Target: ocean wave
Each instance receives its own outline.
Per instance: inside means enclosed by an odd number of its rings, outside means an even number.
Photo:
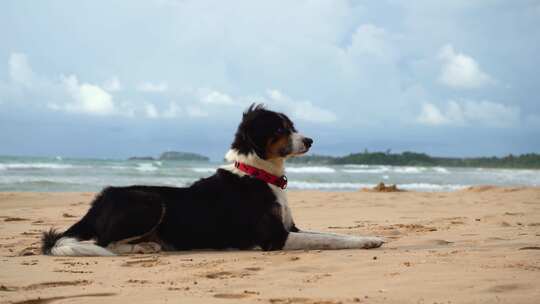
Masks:
[[[329,167],[315,166],[310,166],[308,167],[290,167],[286,169],[287,174],[288,173],[334,173],[337,171],[334,169]]]
[[[438,173],[448,174],[450,173],[448,169],[441,167],[433,167],[433,170],[437,172]]]
[[[422,173],[426,171],[426,168],[424,167],[393,167],[393,171],[396,173],[409,174],[417,174]]]
[[[150,163],[138,163],[136,169],[137,170],[141,172],[151,172],[155,171],[159,169],[158,167],[154,166],[154,164]]]
[[[216,168],[212,168],[204,167],[202,168],[190,168],[190,170],[191,170],[198,173],[214,173],[216,170]]]
[[[366,167],[361,167],[350,169],[342,169],[341,171],[345,173],[358,174],[375,174],[388,173],[411,174],[418,174],[423,173],[428,169],[424,167],[420,167],[404,166],[405,167],[397,166],[364,166]],[[439,168],[435,171],[442,173],[444,171],[449,172],[443,168]]]
[[[341,170],[342,172],[355,174],[359,173],[366,174],[376,174],[385,173],[390,171],[389,168],[374,168],[372,169],[345,169]]]
[[[98,191],[108,186],[150,185],[183,187],[191,185],[198,178],[186,178],[180,177],[176,178],[153,178],[150,180],[146,177],[137,176],[100,178],[101,177],[82,177],[54,176],[49,177],[37,176],[0,176],[0,191],[49,191],[52,189],[55,191],[68,191],[72,190],[79,191]]]
[[[371,167],[371,165],[359,164],[347,164],[343,165],[344,167],[349,168],[367,168]]]
[[[398,188],[401,188],[407,190],[420,191],[435,192],[454,191],[463,189],[470,186],[471,185],[450,184],[446,184],[440,185],[440,184],[418,183],[411,183],[409,184],[404,184],[398,185]]]
[[[293,182],[289,182],[289,188],[293,189],[304,190],[359,190],[365,188],[373,188],[377,184],[359,183],[350,183],[346,182],[338,183],[331,182],[331,183],[292,181]],[[422,183],[411,183],[409,184],[399,184],[397,188],[414,191],[437,192],[450,191],[454,191],[464,189],[470,185],[443,184],[443,185],[436,184]]]
[[[355,183],[341,182],[339,183],[333,182],[326,183],[316,182],[289,181],[288,187],[292,189],[315,190],[356,190],[367,187],[372,187],[375,185],[369,184]]]
[[[0,170],[22,170],[45,169],[54,169],[58,170],[71,169],[76,167],[73,165],[67,164],[45,163],[3,163],[1,164],[0,165]],[[82,166],[76,166],[79,167],[84,167]]]

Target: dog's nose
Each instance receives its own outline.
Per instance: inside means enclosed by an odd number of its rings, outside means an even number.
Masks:
[[[304,145],[308,148],[311,147],[312,143],[313,145],[313,140],[311,138],[307,138],[307,137],[303,139],[303,141]]]

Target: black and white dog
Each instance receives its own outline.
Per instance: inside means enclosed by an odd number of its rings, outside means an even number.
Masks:
[[[284,162],[289,157],[303,154],[308,151],[313,141],[299,134],[291,121],[286,115],[268,110],[261,105],[251,105],[244,114],[226,159],[230,164],[219,168],[214,175],[204,178],[185,188],[149,186],[107,187],[96,197],[86,215],[62,234],[52,230],[44,233],[42,240],[42,252],[49,255],[62,256],[86,256],[157,252],[161,250],[216,249],[250,249],[259,247],[263,250],[327,249],[373,248],[381,246],[384,241],[376,237],[364,237],[304,231],[297,228],[288,207],[285,189],[287,181],[284,172]],[[81,242],[86,240],[95,240],[95,242]]]

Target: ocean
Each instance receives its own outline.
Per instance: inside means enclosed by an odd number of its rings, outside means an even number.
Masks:
[[[212,162],[151,161],[134,161],[110,159],[77,159],[57,157],[52,158],[42,157],[0,157],[0,191],[60,192],[71,191],[97,191],[106,186],[122,186],[138,184],[151,185],[186,186],[201,178],[209,176],[224,163]],[[355,191],[367,187],[372,187],[381,182],[388,184],[397,184],[400,189],[435,192],[440,191],[453,191],[474,185],[521,186],[540,186],[540,170],[467,168],[390,166],[380,165],[294,165],[287,165],[288,188],[294,190]]]

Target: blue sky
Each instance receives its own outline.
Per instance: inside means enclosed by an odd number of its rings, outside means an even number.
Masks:
[[[365,150],[411,150],[446,156],[501,155],[512,153],[540,152],[540,1],[515,1],[207,1],[174,0],[122,1],[45,1],[7,0],[0,3],[0,154],[93,157],[125,157],[133,155],[154,155],[169,149],[198,152],[219,160],[227,149],[244,108],[252,102],[260,102],[290,115],[301,131],[315,139],[313,153],[338,155]]]

